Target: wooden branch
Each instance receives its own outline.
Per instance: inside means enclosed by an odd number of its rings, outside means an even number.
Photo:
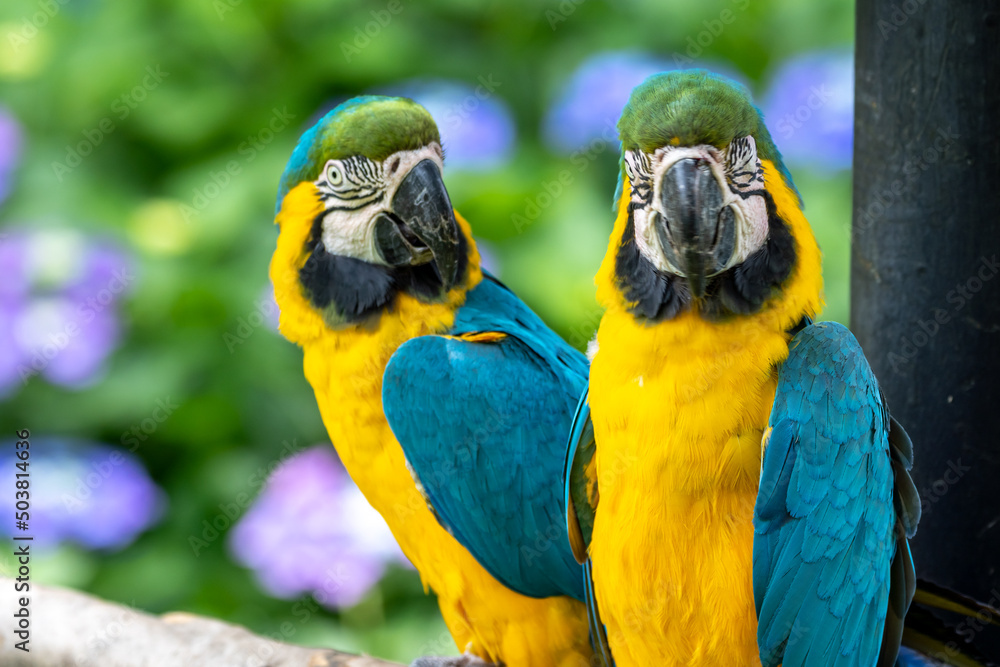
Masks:
[[[147,667],[398,667],[397,663],[335,651],[294,646],[255,635],[244,628],[205,617],[176,612],[159,617],[118,604],[106,602],[79,592],[31,583],[29,609],[30,653],[15,648],[20,639],[16,634],[20,593],[15,592],[13,579],[0,576],[0,665],[7,667],[134,667],[140,665]]]

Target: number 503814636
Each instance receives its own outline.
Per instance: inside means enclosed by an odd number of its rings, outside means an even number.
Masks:
[[[29,471],[30,447],[30,432],[26,429],[22,429],[16,432],[17,440],[15,444],[15,453],[16,459],[15,466],[17,470],[15,474],[15,522],[18,529],[24,531],[28,529],[30,501],[30,475]]]

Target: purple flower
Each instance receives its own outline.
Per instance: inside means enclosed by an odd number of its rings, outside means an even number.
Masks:
[[[787,162],[806,164],[828,169],[850,169],[852,159],[854,84],[853,54],[848,51],[824,51],[801,55],[781,65],[771,78],[771,86],[764,98],[762,109],[775,142]]]
[[[370,505],[344,470],[331,446],[327,444],[313,447],[290,458],[273,473],[262,493],[230,533],[230,548],[236,560],[254,571],[263,588],[276,597],[290,598],[311,592],[321,604],[330,608],[348,607],[357,603],[381,578],[388,562],[404,563],[405,559],[383,519]]]
[[[117,247],[106,241],[89,240],[70,230],[50,230],[35,232],[20,230],[6,233],[0,244],[0,269],[5,277],[0,283],[0,396],[10,393],[20,384],[39,374],[55,384],[73,388],[85,386],[100,377],[106,359],[119,343],[121,331],[118,313],[118,303],[130,289],[134,278],[129,260]]]
[[[701,67],[742,82],[744,77],[725,64],[694,62],[687,58],[660,57],[649,53],[625,51],[600,53],[585,61],[574,73],[545,118],[543,131],[547,144],[555,151],[568,153],[576,150],[595,140],[617,143],[617,121],[633,89],[650,75],[671,70]]]
[[[0,202],[6,199],[10,191],[11,185],[11,177],[20,155],[22,144],[22,133],[19,125],[15,118],[2,108],[0,108]]]
[[[0,514],[5,517],[2,531],[6,536],[31,535],[35,544],[49,549],[69,540],[90,549],[121,550],[162,516],[165,505],[165,496],[149,477],[141,462],[128,452],[108,446],[76,440],[32,436],[27,471],[30,475],[30,506],[27,532],[18,530],[14,524],[15,500],[12,493],[0,495]],[[14,443],[9,441],[2,446],[7,455],[1,460],[9,488],[13,488],[17,469]]]
[[[506,105],[495,93],[497,83],[489,76],[483,76],[476,85],[444,80],[413,80],[397,84],[378,91],[379,94],[407,97],[424,106],[435,120],[441,135],[447,166],[465,169],[487,169],[499,166],[508,159],[516,134],[514,122]]]

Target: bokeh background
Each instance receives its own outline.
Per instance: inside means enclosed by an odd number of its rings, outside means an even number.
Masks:
[[[266,267],[277,235],[272,223],[277,180],[299,134],[328,109],[352,95],[374,92],[408,95],[427,105],[439,122],[447,155],[445,177],[455,205],[470,220],[491,268],[571,343],[583,349],[599,321],[592,277],[606,248],[617,167],[615,120],[631,88],[654,71],[704,65],[750,86],[799,187],[824,252],[828,318],[847,322],[854,10],[851,0],[549,1],[380,0],[352,3],[315,0],[5,0],[0,6],[0,466],[0,536],[13,534],[13,431],[30,428],[35,581],[71,586],[148,611],[182,610],[218,617],[289,642],[366,652],[403,661],[425,653],[455,653],[435,605],[396,548],[388,531],[347,477],[330,446],[301,367],[300,351],[279,336]],[[10,549],[3,548],[0,571],[13,572]]]

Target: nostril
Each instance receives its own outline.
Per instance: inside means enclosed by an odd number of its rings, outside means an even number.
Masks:
[[[388,175],[392,176],[398,169],[400,165],[400,158],[394,156],[389,162],[387,166],[388,168]]]

